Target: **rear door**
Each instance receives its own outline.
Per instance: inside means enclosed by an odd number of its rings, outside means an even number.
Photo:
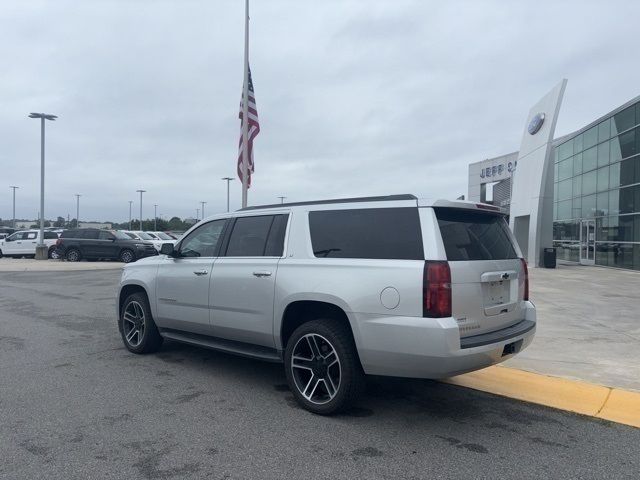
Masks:
[[[211,319],[214,335],[223,338],[270,347],[274,347],[273,326],[273,315],[276,275],[278,264],[283,254],[285,233],[289,215],[262,215],[238,217],[233,222],[223,254],[217,259],[213,267],[210,295]]]
[[[452,315],[457,319],[460,329],[461,337],[476,335],[505,328],[522,320],[524,314],[521,308],[524,292],[524,276],[522,264],[514,240],[503,215],[496,213],[470,209],[434,207],[451,272],[452,290]]]
[[[25,232],[22,240],[20,244],[18,253],[29,255],[34,255],[36,251],[36,248],[38,241],[39,232]]]

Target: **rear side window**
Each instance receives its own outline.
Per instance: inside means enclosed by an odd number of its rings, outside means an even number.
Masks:
[[[415,207],[404,208],[360,209],[321,211],[309,212],[309,220],[311,239],[314,255],[321,258],[401,259],[406,260],[424,260],[423,246],[418,209]]]
[[[99,238],[99,231],[95,230],[86,230],[83,232],[83,236],[80,238],[88,239],[92,239],[94,240]]]
[[[499,215],[460,209],[446,208],[434,208],[440,229],[448,261],[516,259],[517,256],[508,231],[508,226],[503,216]]]
[[[57,239],[58,237],[57,233],[45,231],[44,234],[44,238],[47,239]]]
[[[229,257],[249,257],[272,256],[282,256],[283,252],[284,240],[288,215],[271,215],[267,216],[240,217],[236,219],[230,236],[226,254]]]

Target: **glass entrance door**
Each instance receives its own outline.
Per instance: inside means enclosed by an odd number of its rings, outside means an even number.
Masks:
[[[580,263],[584,265],[595,265],[595,220],[582,220],[580,224]]]

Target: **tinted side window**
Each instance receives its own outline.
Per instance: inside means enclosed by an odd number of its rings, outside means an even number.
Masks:
[[[265,256],[272,256],[281,257],[284,252],[284,242],[288,218],[288,215],[276,215],[272,224],[267,241],[265,252]]]
[[[417,207],[402,208],[360,209],[309,212],[310,232],[314,256],[324,258],[354,258],[424,260],[422,239],[419,216]]]
[[[275,216],[254,216],[252,217],[240,217],[236,219],[229,240],[226,256],[250,256],[254,257],[261,256],[265,256],[265,251],[268,237]]]
[[[181,257],[211,257],[216,256],[223,228],[226,221],[225,219],[209,222],[199,227],[192,232],[181,242],[180,253]]]
[[[29,240],[36,239],[38,237],[38,233],[34,232],[28,232],[25,239]]]
[[[83,236],[80,238],[89,239],[98,239],[99,232],[96,230],[86,230],[83,232]]]
[[[97,237],[101,240],[110,240],[115,239],[115,236],[110,232],[104,231],[100,231],[99,233],[99,237]]]
[[[46,232],[45,230],[44,234],[44,238],[47,239],[57,239],[58,237],[58,235],[56,233],[52,232]]]
[[[506,222],[504,216],[460,209],[444,208],[435,209],[448,261],[471,260],[516,259],[517,255],[510,239]]]

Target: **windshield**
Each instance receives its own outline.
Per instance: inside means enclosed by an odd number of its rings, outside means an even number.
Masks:
[[[158,238],[157,234],[149,232],[146,232],[148,236],[149,235],[152,239],[158,239]]]
[[[157,232],[155,235],[159,238],[163,240],[173,240],[173,238],[166,234],[162,232]]]
[[[112,231],[113,235],[118,239],[123,239],[127,240],[133,238],[123,232],[119,231]]]
[[[126,234],[129,238],[133,239],[137,239],[136,240],[140,238],[138,236],[134,234],[129,232],[125,232],[125,236]]]
[[[139,232],[135,234],[140,238],[144,240],[153,240],[153,237],[152,237],[148,234],[144,232]]]

